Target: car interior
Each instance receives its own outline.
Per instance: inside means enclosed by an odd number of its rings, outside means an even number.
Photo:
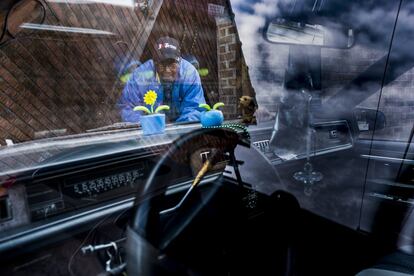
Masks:
[[[311,275],[405,276],[414,274],[414,101],[413,2],[406,0],[347,1],[333,0],[84,0],[5,0],[0,5],[0,275],[274,275],[294,276]],[[200,80],[207,105],[224,116],[224,123],[208,127],[199,121],[167,123],[162,133],[147,135],[139,122],[122,122],[117,104],[126,84],[133,79],[135,70],[154,56],[157,38],[167,34],[180,42],[182,57],[194,66]]]

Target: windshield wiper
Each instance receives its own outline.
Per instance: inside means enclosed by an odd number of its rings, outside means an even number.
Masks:
[[[113,124],[101,127],[86,130],[86,132],[94,132],[111,130],[128,129],[135,128],[140,129],[141,127],[140,123],[124,122],[118,122]]]

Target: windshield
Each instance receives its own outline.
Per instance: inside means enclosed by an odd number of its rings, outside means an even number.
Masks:
[[[255,96],[249,82],[236,75],[236,70],[245,71],[245,64],[235,64],[241,56],[239,39],[228,44],[229,35],[221,25],[216,23],[215,16],[224,7],[219,0],[208,6],[182,3],[174,4],[169,1],[144,1],[140,3],[133,1],[27,1],[9,1],[1,7],[0,13],[2,24],[1,44],[0,48],[2,60],[1,83],[1,122],[0,145],[14,144],[38,139],[96,131],[140,126],[142,117],[149,114],[166,114],[166,123],[199,122],[202,113],[209,107],[199,107],[200,103],[212,106],[221,101],[225,106],[220,107],[226,120],[239,119],[241,114],[237,99],[243,95]],[[202,16],[193,16],[194,11],[201,9]],[[144,97],[150,91],[154,97]]]
[[[0,44],[1,63],[0,138],[1,171],[5,174],[38,165],[62,150],[106,139],[104,135],[124,131],[125,141],[134,137],[145,137],[156,144],[159,136],[148,136],[151,132],[165,133],[172,141],[180,132],[176,129],[190,130],[189,125],[211,125],[220,120],[242,123],[246,125],[268,122],[274,131],[270,139],[265,139],[274,157],[288,159],[309,155],[312,151],[330,148],[326,141],[322,141],[306,126],[323,121],[347,120],[348,129],[355,128],[349,119],[357,121],[358,138],[371,139],[376,109],[385,114],[387,127],[377,127],[376,135],[378,139],[405,141],[411,129],[412,118],[392,108],[401,101],[395,99],[394,86],[399,84],[399,78],[407,78],[407,61],[391,68],[390,76],[383,79],[398,8],[397,4],[385,3],[380,5],[355,3],[344,6],[344,11],[338,14],[334,0],[320,6],[317,11],[310,12],[306,3],[296,7],[288,1],[232,1],[230,6],[226,1],[211,1],[207,3],[159,1],[62,1],[58,0],[36,1],[21,0],[4,2],[0,10],[2,29]],[[152,117],[159,117],[160,129],[140,129]],[[317,25],[323,32],[316,32],[318,43],[308,42]],[[360,19],[373,8],[376,12],[372,19],[365,21]],[[11,153],[17,154],[15,163],[7,159]],[[411,102],[412,93],[405,93],[406,103]],[[391,91],[380,94],[383,83]],[[141,139],[134,146],[145,146]],[[335,16],[341,17],[337,23],[332,20]],[[139,131],[130,137],[131,131]]]
[[[295,251],[301,254],[297,259],[322,268],[314,259],[322,260],[334,267],[344,267],[312,252],[317,248],[332,256],[344,255],[359,259],[353,252],[349,253],[328,237],[343,237],[325,226],[314,228],[305,217],[314,215],[359,234],[379,236],[378,241],[400,246],[401,237],[410,237],[409,246],[414,249],[413,233],[402,234],[413,208],[414,65],[413,1],[270,0],[0,0],[0,253],[12,251],[16,254],[54,245],[70,237],[76,239],[75,244],[62,243],[65,263],[56,265],[73,275],[98,274],[87,271],[75,273],[87,266],[77,261],[79,254],[108,246],[98,257],[109,274],[117,275],[125,269],[123,242],[133,234],[161,251],[170,246],[174,255],[204,267],[213,273],[187,272],[196,275],[277,275],[273,273],[247,272],[243,266],[260,267],[263,259],[274,265],[274,255],[266,256],[266,246],[277,247],[286,238],[277,231],[292,235],[292,251],[289,244],[272,254],[295,258]],[[27,271],[34,262],[21,258],[26,263],[6,264]],[[130,256],[147,256],[138,246],[130,246]],[[320,235],[332,248],[324,249],[314,235]],[[308,250],[296,249],[304,240],[312,241]],[[281,271],[284,264],[296,265],[296,260],[281,259]],[[254,263],[241,261],[252,253],[256,254]],[[289,228],[281,229],[285,220],[279,216],[289,216]],[[169,263],[168,259],[156,254],[156,262]],[[364,248],[358,238],[351,250]],[[32,255],[38,260],[55,264],[41,255]],[[366,263],[372,263],[374,256],[366,255]],[[118,273],[108,272],[118,264]]]
[[[254,123],[253,114],[256,108],[255,91],[251,85],[236,29],[229,20],[218,21],[221,15],[231,10],[223,1],[214,1],[208,4],[164,1],[62,1],[58,0],[32,1],[21,0],[4,3],[0,10],[1,27],[0,50],[1,58],[0,139],[1,171],[5,174],[40,163],[66,148],[76,147],[85,143],[92,144],[104,137],[95,138],[103,132],[125,130],[138,130],[138,136],[153,134],[142,128],[150,117],[161,117],[161,127],[166,130],[154,130],[159,133],[179,133],[176,129],[188,129],[188,125],[199,123],[204,113],[207,126],[216,119],[209,110],[220,112],[218,120]],[[25,160],[11,163],[7,158],[11,151]],[[238,100],[244,95],[247,101],[248,112],[242,111]],[[156,144],[157,138],[149,138]]]
[[[380,111],[385,114],[387,127],[378,127],[375,135],[379,139],[404,141],[411,131],[412,117],[392,109],[402,101],[396,98],[395,86],[405,79],[409,82],[409,64],[400,60],[399,52],[408,53],[398,43],[394,60],[389,52],[399,5],[384,2],[380,5],[354,3],[344,6],[344,10],[339,12],[335,1],[311,7],[304,3],[297,7],[288,1],[212,1],[200,3],[194,1],[173,3],[169,1],[93,1],[57,0],[35,1],[5,1],[0,10],[2,29],[0,44],[1,63],[0,134],[0,154],[4,173],[35,165],[54,155],[63,148],[95,143],[107,134],[123,131],[137,131],[138,136],[157,143],[157,136],[147,135],[164,133],[172,139],[183,129],[190,130],[189,125],[210,126],[222,121],[242,123],[246,125],[269,122],[274,131],[268,142],[270,151],[278,158],[289,159],[331,147],[308,127],[325,121],[346,120],[347,128],[352,129],[357,125],[357,138],[372,139],[373,124],[378,122],[372,112]],[[151,119],[156,122],[152,130],[142,129]],[[15,163],[6,158],[13,152],[20,155]],[[361,19],[372,10],[377,11],[369,21]],[[384,74],[388,60],[392,65],[387,78]],[[411,102],[412,92],[404,95],[407,104]],[[309,38],[314,34],[319,42],[315,44]],[[381,94],[382,85],[387,90]]]

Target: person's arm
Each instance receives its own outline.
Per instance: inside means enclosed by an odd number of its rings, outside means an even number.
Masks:
[[[190,121],[200,121],[201,112],[198,104],[206,103],[205,99],[200,77],[197,71],[193,69],[184,80],[182,87],[184,91],[184,96],[183,100],[181,104],[180,117],[175,121],[179,122]]]
[[[122,118],[122,121],[127,122],[139,122],[140,118],[140,112],[133,111],[133,108],[138,105],[143,105],[142,100],[142,92],[138,83],[137,76],[135,72],[131,77],[127,83],[124,88],[121,96],[117,104],[120,109],[120,113]]]

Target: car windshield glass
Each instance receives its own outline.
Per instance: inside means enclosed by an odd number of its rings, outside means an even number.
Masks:
[[[414,161],[414,1],[396,0],[0,0],[0,257],[0,275],[151,275],[159,272],[163,275],[330,275],[341,266],[343,275],[360,275],[359,271],[397,249],[413,255]]]
[[[75,147],[103,139],[106,134],[122,131],[136,131],[136,137],[154,133],[179,133],[179,129],[187,130],[190,124],[199,126],[202,116],[206,125],[211,125],[226,121],[240,122],[242,115],[238,99],[243,95],[250,96],[251,108],[245,123],[253,123],[253,113],[255,109],[254,92],[249,80],[241,49],[240,39],[235,36],[236,30],[227,27],[230,23],[217,21],[223,12],[229,13],[230,8],[225,1],[214,1],[210,3],[155,1],[69,1],[48,0],[42,1],[19,0],[6,2],[0,6],[1,33],[0,42],[1,67],[0,78],[0,156],[10,156],[10,152],[16,153],[23,160],[12,162],[1,157],[0,172],[4,173],[17,170],[43,162],[60,151],[60,147]],[[155,128],[147,130],[144,125],[153,125],[155,120]],[[49,157],[28,156],[35,153]],[[156,137],[147,140],[156,142]],[[44,148],[53,145],[53,150]]]

